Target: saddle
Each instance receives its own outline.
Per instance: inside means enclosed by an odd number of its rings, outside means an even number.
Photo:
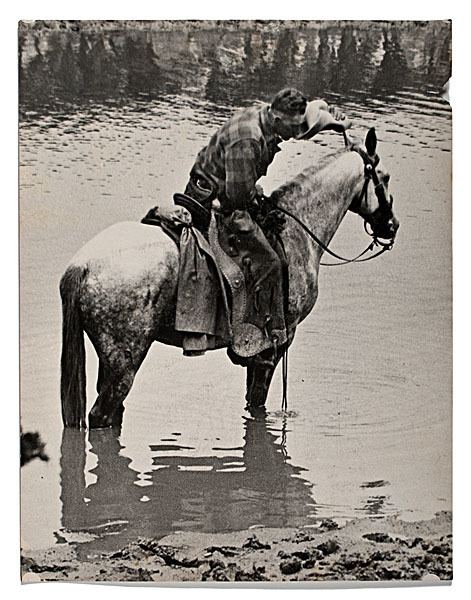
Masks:
[[[243,359],[252,357],[272,347],[281,346],[286,343],[284,312],[283,280],[288,280],[285,273],[286,261],[281,244],[277,236],[270,236],[270,244],[261,228],[246,211],[236,211],[229,217],[208,210],[197,201],[183,194],[174,194],[174,201],[177,207],[172,210],[151,209],[142,222],[146,224],[158,225],[173,239],[180,249],[180,262],[175,329],[186,334],[207,335],[206,349],[228,346],[235,355]]]
[[[231,348],[240,357],[251,357],[274,346],[286,344],[286,334],[284,317],[283,276],[282,262],[277,252],[268,242],[261,228],[250,216],[247,211],[236,211],[229,218],[215,213],[210,222],[208,235],[211,248],[216,258],[218,266],[230,290],[231,308],[231,323],[233,334]]]

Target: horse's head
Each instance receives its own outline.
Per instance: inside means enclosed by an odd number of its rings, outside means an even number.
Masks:
[[[377,142],[375,129],[371,128],[367,133],[364,146],[357,143],[350,143],[350,149],[357,152],[362,157],[364,165],[364,183],[361,193],[353,199],[350,210],[359,214],[371,228],[373,237],[388,240],[394,240],[399,224],[392,211],[393,199],[389,192],[390,175],[384,167],[376,152]]]

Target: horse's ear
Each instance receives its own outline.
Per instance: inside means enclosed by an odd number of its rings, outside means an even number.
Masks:
[[[376,152],[377,140],[374,126],[370,128],[366,136],[365,143],[365,145],[367,152],[369,156],[374,156]]]

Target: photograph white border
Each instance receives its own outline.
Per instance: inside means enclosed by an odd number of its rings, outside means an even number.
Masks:
[[[128,594],[169,594],[171,598],[190,593],[195,598],[222,593],[220,588],[141,588],[61,583],[21,586],[19,574],[19,502],[17,490],[19,485],[18,398],[18,329],[17,190],[17,111],[18,101],[17,48],[17,20],[31,18],[54,19],[154,19],[182,18],[243,19],[307,19],[311,20],[340,19],[391,19],[412,20],[453,19],[453,75],[450,88],[450,97],[453,110],[453,191],[454,307],[454,580],[452,588],[401,588],[401,598],[418,598],[424,594],[430,599],[441,593],[462,594],[467,587],[469,551],[468,465],[469,447],[465,442],[470,436],[469,386],[466,375],[469,370],[469,268],[470,252],[468,245],[471,201],[468,188],[469,158],[468,125],[469,99],[469,19],[463,3],[451,1],[434,5],[413,5],[410,1],[396,0],[387,5],[367,2],[355,6],[345,0],[324,4],[304,1],[277,6],[274,2],[240,0],[236,3],[217,3],[204,0],[172,2],[167,5],[152,2],[99,4],[90,0],[83,0],[77,5],[50,0],[39,3],[31,0],[24,0],[20,5],[12,5],[2,10],[3,29],[1,39],[4,70],[2,108],[3,121],[2,176],[4,180],[2,250],[2,332],[4,336],[2,347],[2,373],[7,382],[3,387],[3,407],[6,412],[3,435],[3,501],[4,533],[1,546],[2,586],[8,597],[30,597],[36,600],[62,598],[64,593],[72,600],[86,594],[88,599],[119,599]],[[348,598],[363,598],[365,593],[377,595],[380,590],[359,588],[355,590],[315,590],[315,594],[348,594]],[[285,595],[288,589],[244,589],[244,594]],[[382,588],[381,597],[396,597],[397,588]],[[241,593],[237,588],[224,589],[224,595],[233,596]]]

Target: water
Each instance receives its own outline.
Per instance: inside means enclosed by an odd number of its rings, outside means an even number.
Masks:
[[[403,27],[319,25],[278,32],[275,25],[204,32],[197,28],[183,31],[25,31],[21,32],[20,215],[21,253],[21,416],[24,429],[40,431],[51,461],[34,461],[22,469],[22,534],[24,545],[37,548],[66,542],[77,544],[83,558],[117,548],[139,536],[159,537],[176,530],[227,531],[258,525],[273,526],[310,525],[323,516],[346,519],[358,516],[396,514],[407,519],[430,518],[437,510],[451,509],[451,111],[438,94],[449,73],[449,29],[444,23]],[[70,257],[94,235],[117,220],[139,220],[151,205],[168,203],[174,191],[183,189],[195,154],[234,108],[266,99],[285,84],[295,84],[311,96],[321,95],[336,103],[355,120],[354,134],[362,135],[374,124],[379,138],[378,152],[390,171],[396,213],[401,223],[395,250],[370,263],[321,270],[320,295],[315,310],[299,328],[290,354],[289,413],[280,413],[281,385],[279,372],[271,388],[266,422],[253,421],[244,411],[244,372],[218,351],[197,359],[183,359],[179,349],[153,345],[127,400],[123,428],[119,438],[109,431],[62,432],[59,398],[61,310],[57,284]],[[339,135],[324,133],[314,142],[286,142],[262,183],[268,192],[341,143]],[[346,215],[331,248],[349,257],[367,245],[359,217]],[[88,342],[88,402],[93,403],[97,364]]]

